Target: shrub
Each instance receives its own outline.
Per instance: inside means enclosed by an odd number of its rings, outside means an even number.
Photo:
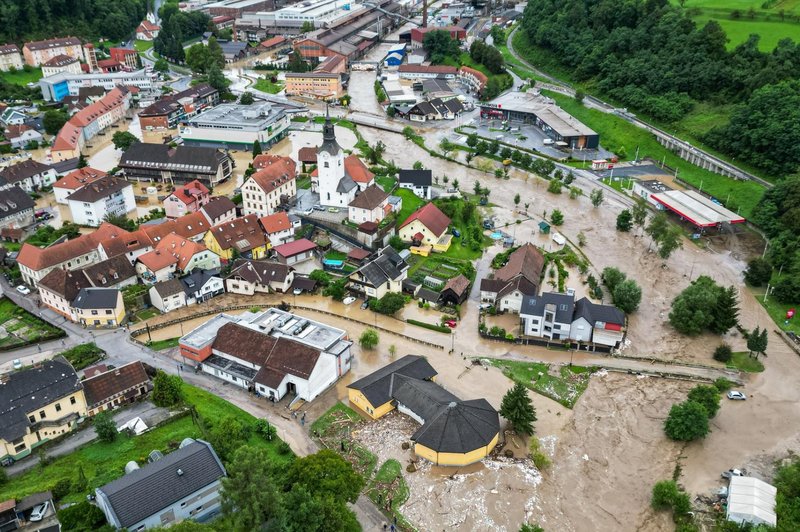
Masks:
[[[556,194],[561,194],[563,184],[560,180],[554,179],[552,180],[551,180],[548,186],[548,192]]]
[[[688,400],[682,403],[673,405],[665,422],[664,428],[667,436],[671,439],[679,441],[693,441],[704,437],[709,433],[708,412],[702,404]]]
[[[374,349],[377,345],[379,341],[379,336],[376,330],[371,328],[367,328],[363,332],[359,338],[359,343],[363,349]]]
[[[156,374],[153,380],[153,386],[152,400],[155,405],[161,407],[167,407],[175,405],[182,400],[183,396],[182,388],[183,382],[179,376],[175,375],[169,375],[160,370]]]
[[[116,425],[109,411],[103,411],[94,416],[93,423],[95,431],[100,441],[109,443],[114,441],[118,435]]]
[[[551,460],[541,449],[539,438],[531,437],[529,448],[532,460],[536,468],[541,471],[547,469],[551,464]]]
[[[62,530],[71,531],[96,530],[101,529],[106,522],[105,516],[100,508],[84,500],[81,502],[58,511],[57,516],[62,526]]]
[[[59,501],[69,494],[71,491],[72,486],[72,482],[67,478],[62,478],[55,483],[51,489],[52,494],[55,501]]]
[[[701,404],[705,409],[709,418],[713,418],[719,410],[720,404],[720,399],[719,392],[716,387],[708,385],[698,385],[689,392],[688,397],[689,400]]]
[[[281,441],[277,448],[278,453],[282,455],[286,455],[291,453],[291,448],[288,443],[284,442],[286,441]]]
[[[672,508],[672,506],[679,492],[676,482],[671,480],[666,480],[657,482],[653,488],[651,500],[651,506],[656,510],[664,510]]]
[[[451,334],[451,330],[449,327],[432,324],[412,319],[407,319],[406,322],[410,324],[415,325],[431,330],[444,333]]]
[[[713,355],[713,359],[723,363],[726,363],[730,361],[732,357],[732,348],[727,344],[720,344],[714,351]]]
[[[714,381],[714,385],[720,393],[728,392],[733,386],[733,382],[723,377],[720,377]]]

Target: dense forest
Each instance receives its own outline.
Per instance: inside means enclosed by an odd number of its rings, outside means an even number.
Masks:
[[[182,63],[186,57],[183,47],[183,42],[199,36],[209,29],[210,19],[208,15],[199,11],[183,12],[179,11],[177,3],[169,2],[163,5],[159,12],[162,28],[154,42],[154,50],[161,55],[175,62]]]
[[[726,34],[717,22],[712,20],[699,28],[680,7],[669,5],[668,0],[530,0],[524,14],[523,27],[529,42],[550,52],[564,67],[569,67],[575,80],[595,87],[601,93],[639,112],[666,123],[680,119],[698,102],[717,104],[738,104],[730,124],[713,130],[706,135],[705,141],[730,155],[743,158],[775,175],[783,175],[796,172],[800,163],[800,129],[781,116],[797,113],[797,85],[785,82],[800,78],[800,46],[791,40],[782,40],[771,53],[760,52],[756,35],[731,51],[726,50]],[[769,113],[761,112],[767,99],[773,102]]]
[[[145,16],[148,0],[0,0],[0,43],[14,42],[20,44],[26,41],[37,40],[70,35],[92,40],[102,37],[114,40],[120,40],[129,36]]]

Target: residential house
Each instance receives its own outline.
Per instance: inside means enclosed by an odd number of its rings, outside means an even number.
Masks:
[[[72,307],[72,303],[83,289],[92,287],[91,282],[81,270],[72,271],[61,268],[56,268],[51,271],[38,282],[41,302],[57,313],[74,322],[78,321],[76,312]]]
[[[446,233],[451,221],[434,203],[427,203],[409,216],[399,227],[399,236],[404,241],[417,243],[422,245],[439,246],[446,245],[444,252],[449,246],[449,240],[445,243],[449,235]]]
[[[499,441],[500,423],[498,412],[484,399],[462,400],[445,389],[435,382],[436,372],[423,356],[408,355],[347,386],[350,403],[375,420],[396,409],[422,425],[411,437],[414,453],[436,465],[445,466],[464,466],[481,460],[491,453]]]
[[[310,146],[306,146],[302,147],[298,150],[298,155],[297,160],[301,163],[303,172],[306,172],[307,165],[317,165],[317,148]]]
[[[57,181],[53,185],[53,189],[56,201],[59,204],[68,205],[67,197],[87,185],[99,180],[108,175],[106,172],[92,168],[87,166],[73,170]]]
[[[221,150],[209,147],[179,146],[173,148],[168,145],[139,142],[134,144],[122,154],[118,165],[126,179],[133,181],[160,181],[166,183],[186,183],[197,179],[209,186],[214,186],[228,179],[232,174],[232,160],[228,154]]]
[[[233,41],[217,40],[220,46],[226,63],[229,63],[242,60],[256,51],[256,49],[250,46],[249,42],[245,41]]]
[[[205,82],[176,93],[164,95],[158,100],[144,109],[139,114],[140,124],[143,130],[176,128],[180,122],[196,115],[207,108],[215,106],[219,103],[219,91]]]
[[[123,288],[137,283],[138,279],[135,267],[133,265],[124,254],[122,254],[88,265],[80,270],[90,282],[92,286],[103,288]]]
[[[80,60],[84,57],[84,51],[80,39],[73,37],[65,37],[39,41],[35,41],[24,43],[23,50],[23,56],[27,64],[33,67],[37,67],[42,65],[54,57],[64,55]]]
[[[10,143],[12,149],[21,149],[26,148],[30,145],[40,145],[44,139],[41,133],[35,129],[25,124],[13,125],[6,128],[4,135]]]
[[[3,111],[0,115],[0,123],[7,127],[13,125],[24,125],[29,118],[24,109],[24,108],[5,107],[3,103],[0,107]]]
[[[115,288],[82,288],[72,304],[77,318],[77,322],[84,326],[97,328],[104,327],[120,327],[125,319],[125,309],[121,292]]]
[[[135,71],[140,67],[139,62],[139,55],[137,50],[133,49],[114,47],[109,48],[109,54],[111,59],[123,65],[124,69],[128,71]]]
[[[144,226],[142,230],[154,245],[167,235],[173,233],[194,242],[202,242],[206,233],[211,227],[206,216],[201,208],[201,211],[188,214],[181,217],[158,224]],[[211,204],[215,203],[213,199],[204,208]]]
[[[284,293],[288,292],[293,283],[295,277],[294,268],[278,262],[259,260],[237,259],[233,264],[230,272],[225,278],[225,290],[230,293],[245,295],[252,295],[256,293]]]
[[[259,159],[259,169],[245,180],[241,190],[243,203],[243,211],[245,215],[254,214],[260,217],[267,216],[274,213],[279,206],[286,203],[296,196],[296,164],[291,158],[277,155],[261,155]]]
[[[208,203],[211,197],[209,189],[197,179],[193,181],[178,187],[168,196],[163,201],[164,206],[167,218],[177,218],[191,212],[197,212],[202,207]]]
[[[137,40],[148,41],[154,41],[160,31],[161,27],[146,19],[144,19],[137,27],[135,31]]]
[[[258,216],[251,214],[211,227],[204,237],[204,242],[208,249],[215,253],[222,259],[227,261],[240,257],[257,259],[266,257],[268,246],[268,242],[258,222]]]
[[[70,122],[66,122],[54,139],[50,151],[53,162],[57,163],[79,158],[85,145],[85,139],[83,135],[83,128]]]
[[[272,246],[280,245],[294,240],[294,228],[286,212],[278,212],[271,215],[260,218],[259,222]]]
[[[426,200],[431,200],[432,184],[432,170],[403,170],[399,170],[398,179],[398,187],[410,190],[417,196]]]
[[[0,459],[8,458],[20,459],[30,454],[36,447],[49,440],[71,431],[76,427],[78,419],[86,416],[86,405],[81,382],[72,366],[63,358],[59,356],[51,360],[46,360],[36,363],[34,367],[0,375],[0,440]]]
[[[211,519],[221,511],[221,479],[226,476],[226,470],[210,444],[204,440],[183,439],[179,448],[154,461],[140,466],[129,463],[125,475],[95,490],[96,504],[103,511],[109,524],[116,529],[140,531],[150,528],[167,526],[189,519],[203,522]]]
[[[55,183],[57,176],[55,171],[51,166],[38,162],[33,159],[29,159],[16,164],[0,169],[0,189],[5,189],[13,186],[17,186],[29,193],[38,190],[43,187],[49,186]]]
[[[18,187],[11,187],[0,191],[0,229],[10,228],[12,229],[25,228],[34,224],[35,220],[34,210],[35,208],[35,202],[25,191]]]
[[[463,275],[460,274],[449,279],[445,284],[440,293],[440,297],[439,301],[444,304],[461,305],[468,297],[471,284],[470,280]]]
[[[610,305],[595,304],[585,297],[575,302],[575,309],[570,330],[570,339],[579,342],[590,342],[597,345],[612,347],[618,347],[625,338],[625,314],[619,309]]]
[[[183,283],[177,278],[162,280],[157,282],[151,286],[148,292],[150,298],[151,304],[161,312],[166,313],[176,309],[188,305]]]
[[[520,317],[522,335],[533,336],[550,340],[569,340],[575,305],[573,296],[559,293],[543,293],[539,295],[529,296],[524,297],[519,313]]]
[[[22,56],[18,47],[14,44],[5,44],[0,46],[0,71],[6,72],[12,69],[19,70],[23,68]]]
[[[345,94],[341,73],[337,73],[321,72],[316,70],[312,72],[296,73],[285,73],[286,84],[284,93],[288,96],[299,96],[324,100],[331,99],[337,99]],[[344,60],[339,56],[335,56],[331,59],[336,59],[344,63]]]
[[[198,303],[202,303],[212,298],[225,292],[224,282],[218,269],[206,270],[202,270],[196,269],[188,275],[180,279],[184,287],[184,291],[186,295],[186,304],[190,305]]]
[[[85,396],[88,416],[93,416],[99,412],[112,410],[131,403],[145,396],[153,386],[141,361],[134,361],[87,378],[82,381]]]
[[[154,249],[139,256],[136,263],[136,270],[139,277],[146,283],[153,283],[168,280],[177,274],[188,273],[196,269],[209,269],[220,268],[220,257],[201,243],[192,241],[175,233],[169,233],[159,240]]]
[[[365,298],[375,298],[379,299],[389,292],[402,293],[402,282],[407,278],[408,264],[391,246],[387,246],[377,252],[376,256],[348,276],[347,288],[351,292]]]
[[[132,184],[123,179],[110,176],[104,176],[80,188],[66,198],[73,220],[76,224],[97,227],[108,217],[125,216],[136,209],[136,204]]]
[[[456,98],[447,99],[437,98],[418,102],[406,110],[401,112],[401,116],[407,117],[411,121],[423,122],[431,120],[451,120],[463,112],[464,108],[463,104]]]
[[[236,218],[236,205],[228,197],[222,196],[217,196],[211,198],[201,209],[201,213],[204,215],[210,226],[218,225],[231,221]]]
[[[82,72],[81,65],[79,59],[77,58],[62,54],[53,57],[41,65],[42,72],[42,76],[45,77],[51,76],[63,72],[73,74],[78,74]]]
[[[307,239],[303,238],[288,243],[273,247],[276,259],[281,263],[287,265],[293,265],[314,258],[317,245]]]
[[[467,66],[460,66],[458,73],[458,78],[467,89],[470,94],[481,95],[488,82],[488,77],[483,73],[477,70]]]
[[[357,195],[348,206],[348,220],[356,224],[360,224],[364,222],[370,222],[379,223],[391,212],[391,208],[388,204],[388,195],[379,186],[372,184]]]
[[[507,263],[495,272],[493,277],[485,278],[481,281],[481,301],[493,304],[499,311],[510,311],[519,313],[524,296],[534,296],[538,294],[544,265],[544,258],[540,250],[533,245],[529,243],[521,246],[510,254]]]

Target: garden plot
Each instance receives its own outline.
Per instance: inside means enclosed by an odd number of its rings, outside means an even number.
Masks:
[[[6,350],[58,338],[65,335],[64,331],[51,325],[18,306],[6,298],[1,298],[0,303],[0,349]]]

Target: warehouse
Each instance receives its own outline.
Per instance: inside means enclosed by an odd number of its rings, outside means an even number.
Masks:
[[[744,218],[723,207],[720,203],[714,201],[693,190],[685,191],[672,190],[649,195],[657,203],[659,208],[670,210],[699,228],[719,227],[725,224],[736,224],[745,222]]]
[[[510,92],[492,101],[480,104],[482,119],[498,119],[510,122],[518,122],[534,125],[544,132],[559,148],[580,149],[599,149],[599,135],[556,105],[552,101],[533,92]]]
[[[497,412],[485,399],[461,400],[434,381],[437,373],[423,356],[408,355],[347,386],[348,396],[351,403],[373,419],[377,419],[396,409],[422,425],[411,437],[415,453],[437,465],[446,466],[464,466],[481,460],[489,454],[499,441],[499,417]]]

